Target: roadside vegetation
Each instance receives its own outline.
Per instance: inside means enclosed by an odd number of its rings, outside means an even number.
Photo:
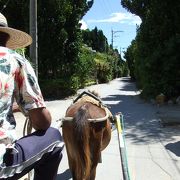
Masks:
[[[123,60],[117,49],[113,49],[111,45],[108,44],[107,39],[104,35],[102,30],[100,30],[96,27],[92,30],[81,30],[81,26],[80,21],[92,6],[94,1],[92,0],[75,1],[67,0],[45,0],[47,1],[38,0],[38,76],[41,88],[46,98],[59,98],[73,94],[79,88],[96,83],[105,83],[115,78],[130,75],[133,81],[135,80],[143,98],[150,99],[163,94],[166,100],[177,99],[180,95],[180,25],[179,21],[180,15],[180,4],[178,1],[144,0],[121,0],[122,6],[130,12],[139,16],[142,21],[141,25],[137,28],[137,33],[136,37],[126,51],[124,57],[126,61]],[[13,0],[2,12],[8,18],[9,26],[17,28],[29,32],[29,1],[23,0]],[[0,8],[6,4],[6,0],[0,0]],[[28,58],[28,49],[22,51]]]
[[[38,25],[38,76],[40,85],[45,98],[62,98],[71,95],[76,92],[77,89],[91,84],[107,82],[115,78],[128,75],[128,70],[126,62],[122,60],[120,55],[117,50],[112,49],[102,31],[97,29],[96,27],[92,30],[81,30],[81,24],[79,23],[82,18],[93,5],[93,0],[89,1],[86,0],[82,1],[60,0],[45,0],[47,1],[38,0],[38,17],[37,21]],[[29,1],[23,0],[13,0],[2,12],[7,18],[9,22],[9,26],[24,30],[24,31],[29,32]],[[6,5],[6,0],[1,0],[0,5],[2,8],[5,3]],[[25,51],[19,51],[26,54],[28,58],[28,49]]]
[[[141,25],[137,29],[137,35],[135,39],[128,48],[125,54],[125,59],[127,60],[131,78],[137,82],[138,88],[142,90],[142,97],[147,98],[153,98],[160,94],[164,95],[167,101],[171,99],[177,99],[180,95],[180,53],[179,49],[180,45],[180,25],[179,21],[180,17],[180,3],[177,1],[172,1],[168,0],[164,1],[160,0],[132,0],[121,0],[121,4],[129,11],[134,14],[138,15],[142,21]]]

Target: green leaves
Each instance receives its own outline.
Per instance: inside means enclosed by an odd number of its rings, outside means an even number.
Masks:
[[[92,47],[92,49],[97,51],[100,52],[108,52],[108,46],[107,39],[103,33],[103,31],[102,30],[98,30],[96,26],[94,29],[90,31],[91,30],[82,30],[82,33],[83,43],[89,45],[87,46]]]
[[[143,91],[143,94],[147,97],[154,97],[160,93],[163,93],[169,98],[178,96],[180,91],[180,86],[178,82],[180,82],[180,70],[179,72],[180,66],[180,53],[179,49],[180,45],[180,26],[179,22],[180,12],[180,3],[176,1],[172,1],[150,0],[151,1],[143,0],[121,0],[123,6],[129,10],[129,11],[138,15],[142,18],[142,23],[138,29],[136,39],[132,43],[125,54],[125,58],[127,59],[129,68],[131,72],[131,76],[135,75],[135,77],[139,86]],[[143,8],[141,10],[142,4]],[[134,45],[135,42],[136,48]]]

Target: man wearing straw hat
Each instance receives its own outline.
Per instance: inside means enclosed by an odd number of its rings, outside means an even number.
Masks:
[[[0,13],[0,179],[18,179],[23,176],[31,170],[34,169],[34,179],[39,180],[52,180],[56,178],[57,170],[63,154],[61,152],[64,146],[60,132],[57,129],[50,127],[51,121],[51,116],[45,105],[34,71],[29,62],[25,58],[14,51],[13,49],[26,47],[32,43],[31,37],[26,33],[19,30],[8,27],[6,18]],[[18,140],[16,140],[13,120],[12,105],[14,97],[23,113],[28,114],[35,132]]]

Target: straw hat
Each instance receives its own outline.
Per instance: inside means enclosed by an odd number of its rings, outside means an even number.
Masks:
[[[9,36],[9,38],[6,44],[6,48],[7,47],[11,49],[14,49],[21,48],[25,47],[31,44],[32,43],[32,39],[31,36],[24,32],[13,28],[8,27],[8,24],[6,19],[5,16],[0,13],[0,32],[3,32],[8,34]]]

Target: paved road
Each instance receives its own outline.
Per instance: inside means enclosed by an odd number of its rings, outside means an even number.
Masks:
[[[134,83],[130,82],[128,78],[120,78],[114,80],[107,84],[94,85],[86,88],[90,90],[96,90],[100,95],[104,103],[111,107],[112,113],[122,112],[124,116],[126,144],[128,163],[131,180],[180,180],[180,131],[179,127],[163,127],[160,123],[157,114],[158,109],[160,108],[155,105],[145,102],[139,98],[139,93],[136,89]],[[113,130],[111,144],[104,150],[102,155],[103,163],[98,165],[97,172],[97,180],[122,180],[122,175],[121,170],[117,136],[117,132]],[[65,111],[72,102],[72,98],[69,99],[46,102],[47,106],[51,112],[54,120],[64,116]],[[59,168],[57,180],[68,180],[72,179],[68,166],[66,152],[64,152],[64,156]],[[22,129],[22,115],[16,112],[16,117],[20,122],[18,127],[19,136],[21,135]],[[79,90],[80,93],[83,90]]]

